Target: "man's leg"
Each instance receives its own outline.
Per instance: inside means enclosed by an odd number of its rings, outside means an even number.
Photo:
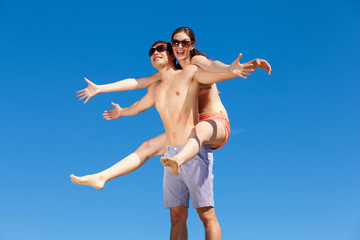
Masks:
[[[175,207],[171,207],[170,209],[171,227],[170,240],[186,240],[188,239],[187,228],[186,223],[188,215],[188,208],[183,206],[179,206]]]
[[[166,150],[166,134],[162,134],[145,142],[134,152],[129,155],[114,165],[107,169],[101,172],[95,174],[79,177],[72,174],[70,177],[72,182],[76,184],[87,185],[91,186],[99,190],[103,188],[106,182],[112,179],[126,174],[135,170],[145,163],[149,159],[154,156],[163,155]]]
[[[205,239],[208,240],[220,240],[221,238],[221,231],[220,226],[215,213],[214,207],[202,207],[196,209],[200,218],[204,225],[205,231]]]

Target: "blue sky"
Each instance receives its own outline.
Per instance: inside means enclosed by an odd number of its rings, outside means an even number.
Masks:
[[[68,178],[71,173],[81,175],[94,173],[110,166],[136,149],[142,142],[163,132],[163,127],[155,109],[148,110],[140,115],[107,122],[101,116],[103,111],[111,108],[111,101],[127,106],[146,94],[144,90],[97,95],[85,105],[76,98],[76,91],[85,87],[84,76],[98,84],[108,83],[131,77],[142,77],[155,73],[147,54],[150,44],[157,40],[169,40],[173,30],[181,26],[193,27],[198,40],[197,47],[213,59],[231,63],[241,51],[244,61],[260,58],[268,59],[274,72],[269,77],[265,71],[257,71],[247,80],[240,78],[218,84],[223,102],[229,113],[232,131],[228,145],[214,153],[215,195],[216,212],[222,228],[223,239],[272,240],[356,240],[360,238],[360,149],[360,4],[357,0],[334,1],[303,1],[299,2],[271,1],[242,2],[238,1],[171,1],[166,3],[142,1],[123,2],[117,1],[46,1],[0,1],[0,75],[2,92],[0,96],[0,156],[2,173],[0,177],[0,239],[8,240],[77,239],[168,239],[170,227],[169,212],[163,208],[162,193],[162,167],[158,157],[151,159],[139,170],[109,182],[101,192],[86,186],[73,185]],[[189,239],[203,239],[203,227],[194,209],[190,209],[188,222]]]

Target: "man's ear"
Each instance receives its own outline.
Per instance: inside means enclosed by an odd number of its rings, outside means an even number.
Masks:
[[[171,54],[171,60],[175,60],[175,55],[173,54]]]

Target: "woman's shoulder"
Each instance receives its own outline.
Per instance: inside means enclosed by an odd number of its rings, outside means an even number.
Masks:
[[[206,57],[202,55],[195,55],[197,56],[193,56],[191,60],[191,64],[197,65],[205,62],[208,63],[206,62],[211,62],[211,60]]]

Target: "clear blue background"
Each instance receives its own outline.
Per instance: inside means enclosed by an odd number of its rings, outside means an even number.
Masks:
[[[76,98],[76,91],[87,86],[83,80],[85,76],[99,85],[130,77],[142,77],[155,73],[146,53],[154,40],[169,40],[173,30],[181,26],[193,27],[198,39],[197,47],[213,59],[231,63],[241,51],[245,62],[257,58],[265,58],[271,63],[273,71],[270,77],[262,70],[257,71],[247,80],[240,78],[218,84],[223,102],[229,113],[232,130],[231,138],[224,148],[215,152],[215,192],[216,212],[222,228],[223,239],[272,240],[356,240],[360,239],[360,53],[360,4],[358,0],[331,1],[168,1],[164,2],[146,1],[4,1],[0,2],[0,170],[0,240],[128,239],[168,239],[170,227],[169,212],[163,208],[162,191],[163,169],[158,157],[153,158],[137,171],[109,182],[101,192],[86,186],[73,185],[69,179],[71,173],[79,175],[94,173],[107,168],[133,151],[144,141],[163,132],[163,126],[154,108],[140,115],[107,122],[100,116],[104,110],[111,109],[111,101],[127,106],[146,94],[143,90],[98,95],[85,105]],[[195,210],[190,208],[188,221],[189,239],[204,239],[204,230]]]

